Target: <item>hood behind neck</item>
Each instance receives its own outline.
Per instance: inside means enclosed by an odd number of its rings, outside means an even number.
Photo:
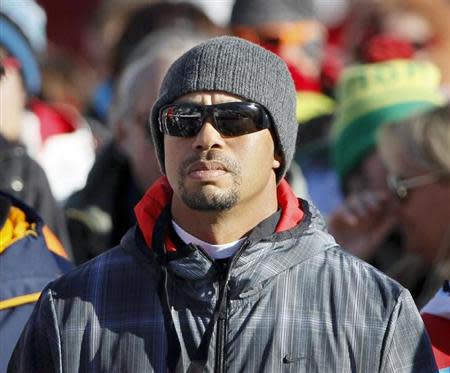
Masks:
[[[164,176],[156,181],[147,191],[144,196],[135,208],[135,213],[138,225],[144,237],[146,243],[149,248],[152,246],[153,231],[157,220],[165,208],[171,203],[173,191],[166,177]],[[283,179],[279,184],[277,188],[277,194],[278,204],[281,209],[281,216],[276,228],[277,233],[286,231],[294,227],[300,223],[304,217],[304,213],[300,202],[285,179]]]

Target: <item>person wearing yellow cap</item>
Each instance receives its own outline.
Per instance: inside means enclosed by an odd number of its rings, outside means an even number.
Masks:
[[[229,24],[233,34],[259,45],[278,55],[287,65],[295,84],[297,104],[296,118],[300,126],[299,131],[307,132],[302,138],[302,144],[315,141],[318,133],[322,127],[328,130],[329,124],[329,117],[334,109],[334,100],[323,93],[320,79],[322,62],[324,58],[324,49],[327,33],[326,28],[317,18],[314,1],[310,0],[306,1],[283,0],[279,1],[255,0],[236,0],[233,6]],[[319,208],[326,207],[322,202],[320,196],[315,191],[315,184],[311,178],[306,176],[310,171],[307,164],[301,164],[302,160],[297,155],[287,175],[288,180],[292,183],[295,191],[300,196],[313,199]]]
[[[376,133],[379,128],[391,122],[412,117],[428,109],[442,105],[445,99],[440,90],[440,73],[436,66],[428,62],[407,60],[393,60],[387,62],[359,65],[347,68],[343,73],[337,87],[337,110],[332,129],[334,163],[346,201],[329,218],[329,228],[339,242],[352,253],[370,262],[395,277],[395,274],[390,272],[401,253],[397,239],[387,239],[395,229],[396,221],[390,211],[390,202],[386,182],[386,171],[376,148]]]

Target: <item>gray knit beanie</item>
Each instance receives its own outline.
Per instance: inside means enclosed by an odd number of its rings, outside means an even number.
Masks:
[[[233,6],[230,21],[230,26],[246,26],[253,27],[276,22],[293,22],[315,18],[314,4],[314,0],[236,0]]]
[[[225,36],[211,39],[192,48],[171,65],[163,81],[158,98],[152,108],[150,122],[151,133],[161,170],[165,174],[164,159],[163,134],[159,131],[158,114],[161,107],[188,93],[202,91],[218,91],[239,96],[246,100],[258,103],[265,107],[272,119],[274,131],[276,135],[275,148],[282,157],[282,164],[277,173],[277,181],[281,180],[289,167],[293,157],[295,149],[298,126],[296,119],[296,93],[293,81],[285,63],[274,54],[257,45],[236,37]]]

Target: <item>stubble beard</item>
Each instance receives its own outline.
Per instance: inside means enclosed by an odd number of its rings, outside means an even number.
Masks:
[[[239,165],[234,161],[214,154],[211,152],[203,156],[198,156],[192,157],[183,162],[178,170],[179,178],[178,188],[183,202],[191,209],[206,212],[220,212],[232,209],[238,203],[240,194],[239,187],[241,184],[241,173]],[[231,187],[224,189],[215,188],[214,191],[201,188],[193,190],[189,190],[186,185],[186,180],[187,176],[186,171],[190,164],[199,160],[218,161],[225,165],[229,174],[232,176],[232,183]]]

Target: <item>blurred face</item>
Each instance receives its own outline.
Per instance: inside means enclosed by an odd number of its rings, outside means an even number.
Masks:
[[[180,137],[164,135],[165,159],[165,167],[167,176],[174,191],[174,197],[193,210],[208,211],[221,211],[228,210],[239,204],[246,204],[259,199],[263,202],[264,196],[276,191],[276,181],[275,170],[281,165],[274,155],[274,144],[270,129],[265,129],[244,135],[232,137],[223,137],[210,122],[210,119],[206,118],[199,132],[193,137]],[[206,92],[196,92],[181,97],[177,102],[193,103],[207,105],[241,101],[238,97],[224,93]]]
[[[407,249],[417,253],[430,263],[437,259],[443,244],[449,234],[450,220],[450,182],[436,177],[428,171],[404,162],[398,165],[391,163],[389,174],[401,180],[405,180],[405,184],[412,178],[423,181],[420,183],[416,183],[417,187],[407,188],[406,198],[396,198],[394,204],[394,211],[397,216],[399,225],[404,236]]]
[[[131,164],[133,175],[139,187],[142,191],[146,190],[159,176],[161,176],[153,145],[147,131],[149,111],[150,106],[141,104],[139,101],[135,113],[126,125],[126,135],[121,142],[121,146],[125,151]]]
[[[161,175],[154,148],[148,133],[148,125],[149,111],[157,96],[160,84],[169,64],[163,61],[158,61],[136,78],[141,81],[134,88],[137,92],[132,113],[126,121],[118,124],[116,137],[121,148],[124,151],[131,163],[133,175],[141,190],[145,190]]]
[[[260,25],[254,28],[244,27],[237,26],[234,31],[236,35],[261,45],[279,55],[285,62],[299,71],[305,76],[313,78],[317,78],[320,73],[320,67],[323,56],[323,47],[326,36],[326,29],[320,22],[313,20],[305,20],[297,22],[275,22]]]
[[[4,50],[0,47],[0,60],[4,70],[4,74],[0,79],[0,106],[1,110],[0,121],[0,133],[6,138],[11,141],[17,141],[19,138],[22,131],[22,125],[23,113],[25,108],[26,98],[26,93],[22,81],[20,70],[20,63],[16,60],[8,56]]]
[[[300,26],[303,31],[299,34],[304,36],[291,42],[282,43],[279,47],[279,55],[284,61],[293,66],[301,73],[308,77],[318,78],[320,74],[320,68],[323,56],[323,47],[326,36],[326,30],[318,21],[309,21],[307,22],[301,22]]]

